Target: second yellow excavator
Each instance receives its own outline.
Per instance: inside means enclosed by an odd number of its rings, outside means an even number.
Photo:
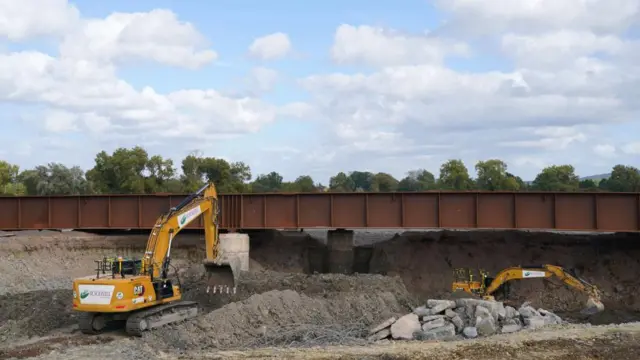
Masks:
[[[469,269],[458,268],[454,270],[454,281],[452,285],[452,291],[463,291],[472,294],[477,294],[488,300],[494,300],[494,294],[501,290],[508,296],[508,282],[512,280],[538,278],[548,278],[554,276],[561,280],[567,285],[580,291],[585,292],[588,296],[587,306],[581,312],[586,315],[592,315],[600,312],[604,310],[604,306],[601,300],[600,291],[596,286],[591,284],[561,267],[555,265],[543,264],[545,265],[523,266],[512,267],[501,270],[495,277],[490,277],[487,271],[479,270],[480,276],[480,281],[474,281],[472,271]]]
[[[219,212],[217,190],[211,182],[187,197],[179,204],[158,218],[148,239],[145,251],[141,259],[124,259],[120,257],[98,261],[97,274],[74,279],[73,284],[73,309],[83,313],[80,322],[80,328],[83,333],[95,334],[100,332],[113,320],[126,320],[126,330],[130,335],[141,336],[143,331],[196,316],[198,312],[197,302],[182,301],[182,289],[169,278],[172,244],[177,234],[193,221],[202,215],[205,233],[206,257],[204,264],[210,279],[216,281],[212,285],[235,290],[235,275],[230,263],[223,262],[219,252],[219,243],[218,218]]]

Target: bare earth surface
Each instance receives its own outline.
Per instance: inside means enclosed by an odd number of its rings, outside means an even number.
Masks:
[[[551,359],[640,359],[640,322],[640,298],[637,294],[640,252],[639,237],[616,235],[568,237],[559,234],[444,232],[397,235],[393,232],[360,232],[355,239],[358,245],[377,243],[370,251],[369,274],[350,275],[328,274],[308,275],[310,256],[306,245],[318,242],[305,235],[271,233],[252,237],[250,273],[243,274],[237,295],[224,297],[207,293],[201,266],[204,240],[200,235],[182,234],[174,245],[173,258],[187,298],[201,303],[201,317],[153,331],[140,338],[130,338],[117,329],[98,336],[83,335],[77,330],[75,313],[70,308],[72,278],[93,273],[94,260],[113,255],[140,256],[147,236],[101,236],[77,232],[30,232],[0,236],[0,359],[226,359],[230,358],[249,359],[269,358],[290,359]],[[430,298],[448,297],[453,267],[481,267],[494,273],[507,266],[545,263],[575,268],[581,276],[598,285],[604,292],[606,311],[587,321],[575,315],[585,302],[583,296],[553,281],[539,279],[513,284],[513,302],[532,301],[533,305],[551,310],[574,323],[468,340],[438,342],[426,341],[389,341],[374,343],[366,340],[366,329],[392,315],[401,316]]]

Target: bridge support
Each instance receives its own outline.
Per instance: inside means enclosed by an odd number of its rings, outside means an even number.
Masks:
[[[354,245],[354,234],[353,230],[337,229],[328,231],[327,239],[329,270],[330,273],[336,273],[349,274],[353,273]]]
[[[248,234],[238,233],[232,232],[232,233],[219,234],[219,255],[222,261],[231,265],[235,274],[237,274],[241,271],[249,271],[249,262],[250,238]]]

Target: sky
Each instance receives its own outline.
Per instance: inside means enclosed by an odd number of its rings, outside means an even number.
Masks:
[[[150,153],[172,158],[177,166],[190,152],[249,164],[254,175],[277,170],[287,181],[306,174],[325,184],[338,171],[386,172],[400,178],[413,169],[426,169],[438,175],[440,165],[448,159],[463,159],[473,176],[476,161],[497,158],[506,161],[509,171],[529,181],[546,165],[572,164],[580,176],[605,173],[618,163],[640,167],[640,123],[638,119],[640,84],[639,0],[400,0],[301,1],[285,0],[174,0],[99,1],[91,0],[0,0],[0,157],[25,169],[51,161],[91,169],[97,152],[141,145]]]

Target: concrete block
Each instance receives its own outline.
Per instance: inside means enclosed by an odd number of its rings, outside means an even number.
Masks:
[[[505,309],[505,317],[506,319],[510,319],[518,317],[519,315],[518,311],[514,308],[510,306],[506,306]]]
[[[354,232],[351,230],[330,230],[327,234],[327,245],[330,251],[335,250],[345,251],[346,250],[353,250],[354,244]]]
[[[413,309],[413,313],[421,317],[425,316],[429,316],[432,314],[430,309],[425,306],[420,306]]]
[[[524,318],[536,317],[540,317],[541,316],[533,307],[529,306],[522,306],[518,311],[520,315]]]
[[[235,233],[219,234],[218,255],[219,262],[223,264],[230,264],[236,274],[240,271],[249,271],[250,256],[249,251],[250,244],[249,239],[250,239],[248,234]]]
[[[483,336],[487,336],[495,334],[497,330],[497,326],[494,320],[490,315],[489,317],[483,318],[478,317],[478,321],[476,321],[476,326],[475,326],[477,330],[479,335]]]
[[[532,329],[537,329],[545,326],[546,324],[544,317],[540,316],[531,316],[533,317],[524,318],[524,323],[527,328]]]
[[[398,339],[409,340],[413,339],[413,334],[416,332],[421,330],[421,327],[418,316],[412,313],[403,316],[398,319],[391,327],[391,334],[394,339]]]
[[[391,333],[390,329],[384,329],[382,330],[377,332],[369,336],[368,339],[370,341],[378,341],[387,338]]]
[[[422,317],[422,322],[428,322],[439,319],[444,319],[445,316],[443,315],[430,315]]]
[[[449,318],[453,318],[457,316],[458,316],[456,312],[450,309],[446,309],[445,312],[445,316],[447,316]]]
[[[424,333],[425,340],[444,340],[455,337],[456,333],[454,325],[448,322],[446,325],[426,331]]]
[[[544,309],[538,309],[538,313],[540,313],[544,318],[546,323],[550,325],[557,324],[562,324],[563,322],[562,318],[561,318],[557,315],[551,312]]]
[[[427,302],[427,306],[431,308],[432,315],[433,314],[438,314],[448,309],[452,309],[456,307],[456,303],[455,301],[447,300],[428,300]]]
[[[391,325],[397,321],[397,317],[392,317],[375,326],[370,329],[369,334],[371,335],[376,333],[391,326]]]
[[[476,328],[474,327],[466,327],[463,329],[463,333],[464,337],[469,338],[474,338],[478,337],[478,332]]]
[[[453,323],[455,327],[457,332],[458,332],[462,331],[465,326],[465,324],[461,317],[456,315],[452,319],[451,317],[451,322]]]
[[[327,232],[328,262],[328,271],[332,273],[350,274],[353,273],[354,265],[354,244],[353,240],[354,236],[354,232],[350,230],[332,230]]]
[[[446,324],[446,322],[443,317],[442,318],[438,318],[425,323],[421,326],[423,331],[427,331],[447,325]]]

